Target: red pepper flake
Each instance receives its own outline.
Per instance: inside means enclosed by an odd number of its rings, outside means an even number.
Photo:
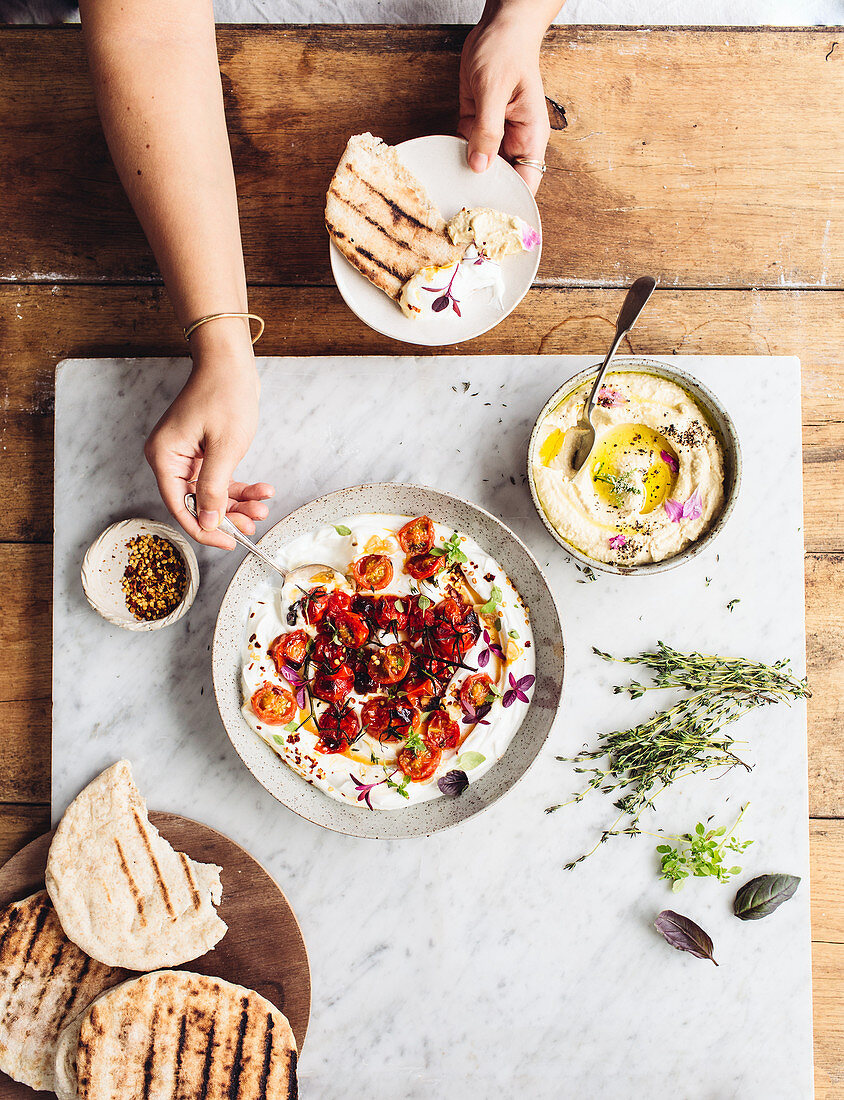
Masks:
[[[159,536],[146,534],[134,537],[127,543],[129,558],[121,582],[127,607],[138,621],[152,621],[166,617],[178,607],[184,597],[187,586],[187,574],[184,560],[171,542]]]

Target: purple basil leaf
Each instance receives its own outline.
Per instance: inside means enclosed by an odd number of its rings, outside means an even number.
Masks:
[[[739,889],[734,900],[734,913],[740,920],[753,920],[760,919],[772,913],[783,903],[792,897],[801,881],[799,877],[788,874],[766,874],[752,879]]]
[[[455,769],[448,772],[438,780],[438,787],[443,794],[453,797],[461,795],[467,788],[469,784],[468,776],[464,771]]]
[[[488,702],[486,702],[479,707],[476,712],[476,717],[479,721],[482,719],[490,712],[492,704]]]
[[[289,666],[283,665],[280,670],[281,676],[294,686],[298,686],[303,682],[300,673]]]
[[[452,302],[452,308],[458,317],[461,317],[461,312],[457,301],[453,299]]]
[[[713,956],[713,943],[708,934],[689,918],[670,910],[663,910],[657,917],[654,923],[655,928],[672,947],[689,953],[698,958],[707,959],[718,965]]]
[[[504,653],[500,645],[496,643],[491,643],[489,647],[491,651],[497,655],[500,659],[504,660]]]
[[[490,657],[490,649],[485,649],[480,652],[477,658],[479,668],[484,668],[488,664]]]
[[[530,688],[535,681],[535,675],[528,674],[520,678],[516,685],[520,690],[524,691]]]
[[[441,312],[447,308],[449,299],[446,295],[444,295],[434,301],[431,308],[433,312]]]
[[[502,705],[506,708],[512,705],[516,698],[516,690],[510,689],[504,693],[502,700]]]
[[[484,628],[482,636],[485,643],[489,646],[491,639],[488,630]]]
[[[513,689],[517,689],[518,687],[517,681],[515,679],[511,671],[509,674],[509,681],[510,685]]]
[[[296,692],[296,701],[300,709],[304,709],[306,705],[306,694],[304,686],[299,686]]]

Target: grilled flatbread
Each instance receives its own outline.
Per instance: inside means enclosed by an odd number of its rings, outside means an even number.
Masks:
[[[216,978],[179,971],[160,971],[126,982],[99,998],[84,1015],[78,1034],[76,1057],[76,1085],[79,1100],[179,1100],[292,1100],[297,1097],[297,1047],[288,1020],[278,1009],[258,993]]]
[[[67,939],[45,891],[41,891],[0,911],[0,1068],[15,1079],[37,1090],[54,1091],[54,1060],[58,1037],[66,1021],[88,1007],[99,993],[125,979],[127,972],[95,962]]]
[[[447,266],[460,258],[465,248],[453,245],[447,234],[445,221],[418,181],[403,164],[396,150],[368,132],[350,138],[330,185],[326,200],[325,219],[328,232],[341,253],[376,286],[395,300],[399,299],[402,286],[424,266]]]
[[[45,883],[66,935],[91,957],[107,964],[142,971],[180,964],[203,955],[220,940],[228,928],[214,910],[221,897],[220,867],[195,862],[169,845],[148,820],[146,806],[133,779],[129,762],[119,761],[89,784],[69,807],[59,825],[49,851]]]

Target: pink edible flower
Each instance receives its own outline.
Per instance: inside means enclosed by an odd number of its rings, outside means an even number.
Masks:
[[[598,405],[606,408],[617,407],[627,402],[626,399],[619,391],[602,386],[599,391],[597,401]]]
[[[628,543],[625,535],[621,533],[609,538],[609,546],[613,549],[618,549],[622,548]]]
[[[682,503],[675,500],[665,500],[664,507],[666,512],[672,522],[678,523],[683,519],[695,520],[702,515],[702,499],[699,490],[696,489],[686,502]]]
[[[660,454],[661,459],[668,465],[672,472],[677,472],[679,468],[679,463],[669,452],[662,450]]]
[[[540,235],[536,230],[526,223],[524,223],[521,228],[522,244],[525,251],[531,251],[539,245],[540,241]]]

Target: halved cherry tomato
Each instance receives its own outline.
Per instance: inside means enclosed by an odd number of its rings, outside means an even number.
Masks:
[[[441,555],[434,555],[430,553],[424,553],[406,558],[404,567],[406,573],[417,580],[428,579],[439,571],[444,564],[445,558]]]
[[[359,695],[367,695],[376,690],[376,684],[370,673],[368,662],[370,651],[366,649],[349,650],[348,663],[354,674],[354,690]]]
[[[465,680],[460,691],[460,705],[466,713],[473,714],[477,712],[479,708],[492,701],[493,697],[491,692],[492,680],[486,673],[476,673]]]
[[[391,722],[391,708],[392,700],[385,696],[378,696],[369,700],[363,705],[361,713],[361,722],[365,732],[373,736],[377,737],[386,731]]]
[[[352,576],[359,589],[367,591],[378,591],[386,587],[393,578],[393,565],[389,558],[382,554],[369,554],[355,561],[352,565]]]
[[[458,723],[452,719],[445,710],[438,710],[429,719],[423,738],[428,747],[434,749],[454,748],[459,744],[460,732]]]
[[[329,600],[329,595],[324,587],[316,587],[308,592],[301,600],[301,605],[306,622],[311,625],[317,624],[321,619]]]
[[[422,705],[429,699],[438,695],[441,689],[437,682],[423,673],[414,671],[403,681],[401,690],[407,698]]]
[[[408,621],[408,600],[395,596],[389,595],[380,598],[375,607],[375,620],[379,628],[388,632],[396,634],[406,629]]]
[[[325,667],[333,671],[337,669],[347,661],[347,652],[346,647],[332,640],[328,635],[318,634],[313,643],[311,654],[311,660],[314,665]]]
[[[426,746],[417,752],[408,748],[403,749],[398,753],[397,762],[400,769],[413,781],[419,782],[427,779],[434,773],[440,762],[442,754],[440,749],[432,749]]]
[[[414,730],[418,729],[421,724],[421,712],[409,698],[400,698],[393,701],[391,720],[389,729],[395,739],[404,739]]]
[[[433,546],[435,535],[434,524],[428,516],[420,516],[404,525],[397,533],[398,540],[405,553],[409,555],[426,554]]]
[[[441,655],[453,661],[459,661],[472,647],[480,635],[480,624],[476,613],[470,605],[447,597],[434,608],[434,625],[431,633],[434,645]]]
[[[450,682],[456,672],[456,666],[452,661],[441,659],[439,655],[435,655],[424,651],[417,650],[413,652],[412,661],[415,673],[432,678],[437,685],[440,691]]]
[[[358,593],[352,598],[351,609],[352,612],[359,615],[363,618],[371,625],[376,622],[377,610],[380,598],[369,595],[365,595]]]
[[[269,725],[279,725],[288,723],[293,717],[297,709],[297,704],[294,696],[277,685],[266,682],[251,695],[250,704],[253,711],[260,720]]]
[[[394,684],[399,682],[407,673],[410,666],[411,655],[407,646],[402,643],[394,643],[388,646],[373,651],[370,655],[368,661],[368,669],[372,679],[381,684]]]
[[[272,643],[268,651],[278,670],[285,664],[299,666],[304,662],[310,637],[302,630],[296,630],[278,636]]]
[[[351,706],[347,705],[343,707],[330,707],[319,718],[317,723],[320,733],[320,738],[316,746],[316,751],[324,753],[335,753],[342,752],[358,736],[360,729],[358,718]]]
[[[345,664],[334,671],[320,669],[315,676],[311,688],[312,694],[318,698],[332,704],[340,704],[346,700],[354,687],[354,672]]]
[[[370,630],[366,622],[361,616],[349,611],[338,611],[330,616],[330,620],[333,627],[336,641],[349,648],[361,648],[369,640]],[[326,613],[326,622],[330,614]]]
[[[339,613],[349,611],[351,606],[351,597],[348,593],[338,590],[334,590],[328,597],[324,606],[319,622],[319,629],[324,632],[329,632],[335,616]]]

